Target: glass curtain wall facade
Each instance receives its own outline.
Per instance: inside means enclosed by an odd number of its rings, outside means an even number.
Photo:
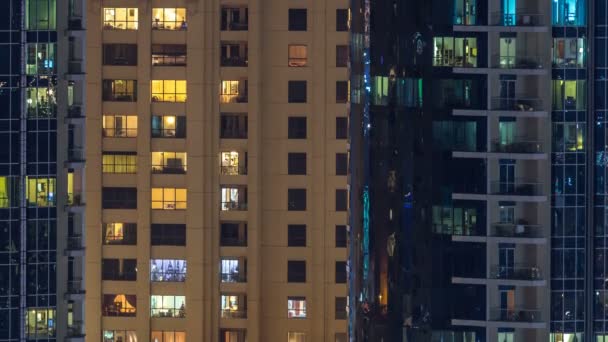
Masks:
[[[68,166],[74,167],[66,157],[69,151],[61,151],[57,146],[66,146],[62,142],[74,142],[74,137],[68,138],[68,128],[63,119],[73,98],[75,85],[68,73],[68,39],[63,34],[68,21],[62,17],[77,1],[43,0],[8,0],[0,2],[0,75],[2,82],[0,93],[0,219],[0,341],[55,341],[70,337],[74,341],[85,339],[77,328],[77,299],[69,293],[70,281],[82,275],[82,269],[73,268],[82,245],[75,244],[69,239],[78,236],[77,220],[69,212]],[[68,237],[68,230],[74,233]]]

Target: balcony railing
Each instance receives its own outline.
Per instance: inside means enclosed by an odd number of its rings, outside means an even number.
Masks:
[[[543,14],[525,13],[508,13],[496,12],[492,14],[490,23],[494,26],[541,26],[545,25],[545,17]]]
[[[75,31],[84,30],[83,20],[82,16],[76,14],[72,14],[68,16],[68,30],[73,30]]]
[[[248,94],[246,93],[240,93],[238,94],[220,94],[220,103],[224,104],[231,103],[247,103],[248,101]]]
[[[67,204],[69,206],[80,206],[84,205],[84,202],[81,195],[79,194],[74,194],[68,193]]]
[[[225,318],[242,319],[247,318],[247,311],[243,309],[222,309],[221,312],[221,318]]]
[[[239,202],[229,201],[227,202],[221,202],[221,210],[224,211],[243,211],[247,210],[247,203],[245,202]]]
[[[68,151],[68,161],[75,162],[85,161],[84,153],[84,149],[79,147],[75,147],[73,148],[69,148]]]
[[[521,280],[542,280],[543,278],[542,273],[539,267],[533,266],[518,266],[520,265],[510,266],[494,265],[491,269],[490,274],[490,278],[493,279]]]
[[[224,165],[220,166],[220,174],[223,175],[231,175],[229,176],[236,175],[247,175],[247,166],[245,165]]]
[[[541,99],[532,97],[518,96],[513,97],[500,97],[492,98],[491,103],[491,110],[521,111],[542,111],[543,104]]]
[[[541,142],[531,140],[527,140],[524,138],[515,138],[513,142],[506,143],[502,143],[496,139],[492,143],[492,152],[501,153],[543,153],[543,146]]]
[[[85,336],[84,331],[84,325],[82,321],[73,321],[71,325],[68,325],[67,330],[67,337],[73,338],[76,337],[83,337]]]
[[[494,55],[492,59],[493,63],[492,67],[502,69],[544,69],[541,56],[506,56]]]
[[[542,322],[541,317],[541,311],[537,309],[510,308],[492,308],[490,311],[490,321],[513,322],[522,322],[533,323]]]
[[[492,226],[492,236],[497,237],[509,237],[532,238],[539,238],[543,237],[543,231],[541,225],[535,225],[524,223],[494,223]]]
[[[68,107],[67,117],[70,118],[82,118],[84,117],[83,113],[83,109],[81,105],[79,104],[74,104]]]
[[[514,182],[492,181],[491,186],[490,193],[494,195],[503,195],[526,196],[543,196],[543,183],[515,180]]]
[[[71,74],[84,74],[84,62],[81,60],[71,59],[73,60],[69,60],[68,65],[68,73]]]
[[[230,272],[232,273],[222,273],[220,274],[220,278],[222,283],[242,283],[247,282],[247,279],[246,274],[242,273],[234,272]]]
[[[227,247],[243,247],[247,246],[247,238],[245,237],[220,237],[220,246]]]
[[[222,57],[221,62],[221,66],[224,67],[246,67],[248,64],[248,60],[246,57],[236,56],[233,56],[229,57]]]
[[[79,250],[84,249],[82,236],[78,235],[74,235],[76,236],[68,236],[67,239],[67,249],[70,250]]]
[[[81,294],[85,293],[85,291],[81,279],[75,279],[73,280],[68,280],[67,285],[67,292],[70,294]]]
[[[177,165],[173,166],[167,165],[152,165],[152,173],[159,174],[185,174],[187,169],[188,168],[184,165],[179,166]]]

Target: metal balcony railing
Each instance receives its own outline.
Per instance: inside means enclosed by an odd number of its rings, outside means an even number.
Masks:
[[[72,236],[68,236],[67,239],[67,249],[70,250],[80,250],[84,249],[82,236],[78,235],[74,235]]]
[[[518,10],[519,13],[510,13],[496,12],[491,15],[490,25],[495,26],[542,26],[546,24],[545,15],[541,14],[532,13],[528,13],[523,10]]]
[[[221,66],[224,67],[245,67],[248,65],[248,61],[247,57],[236,56],[233,56],[229,57],[222,57],[221,62]]]
[[[67,337],[73,338],[74,337],[83,337],[85,336],[84,331],[84,325],[82,321],[73,321],[71,325],[68,325],[67,333]]]
[[[247,210],[247,203],[245,202],[227,201],[229,202],[221,202],[221,210],[224,211],[243,211]]]
[[[537,309],[511,308],[491,308],[490,313],[490,321],[513,322],[524,322],[533,323],[542,322],[541,315],[541,311]]]
[[[243,247],[247,246],[247,238],[245,237],[238,238],[230,237],[220,237],[220,246],[225,247]]]
[[[510,266],[495,265],[491,267],[490,276],[491,279],[523,280],[543,280],[542,272],[539,267],[535,266],[522,266],[518,265]]]
[[[242,283],[247,282],[247,279],[246,274],[242,273],[235,272],[231,272],[229,273],[221,273],[220,275],[220,279],[222,283]]]
[[[542,56],[532,55],[520,55],[514,56],[504,55],[493,55],[492,60],[493,62],[492,67],[502,69],[544,69],[545,65],[544,67]]]
[[[491,182],[490,194],[497,195],[529,196],[543,196],[543,184],[537,182],[516,180],[512,182],[496,181]]]
[[[85,291],[82,283],[82,279],[75,279],[71,280],[68,280],[67,285],[67,292],[70,294],[81,294],[85,293]]]
[[[532,238],[539,238],[544,237],[542,227],[543,226],[524,223],[493,223],[492,228],[491,234],[495,237],[509,237]]]
[[[497,140],[492,140],[491,150],[492,152],[501,153],[543,153],[543,145],[540,141],[528,140],[524,138],[515,138],[513,142],[501,142]]]
[[[68,161],[73,162],[78,162],[83,161],[85,160],[84,153],[84,149],[79,147],[68,148]]]
[[[245,165],[224,165],[220,166],[220,174],[223,175],[231,175],[229,176],[236,175],[247,175],[247,166]]]
[[[520,96],[516,96],[514,97],[500,97],[492,98],[490,107],[492,111],[493,110],[518,111],[543,111],[543,104],[541,99],[532,97]]]
[[[222,309],[221,312],[221,318],[242,319],[247,318],[247,311],[243,309]]]

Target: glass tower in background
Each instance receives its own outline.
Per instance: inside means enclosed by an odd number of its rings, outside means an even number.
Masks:
[[[80,67],[84,56],[77,51],[83,40],[82,19],[78,14],[82,7],[78,0],[7,0],[0,3],[0,142],[0,303],[0,341],[42,340],[47,341],[63,340],[76,341],[85,339],[80,329],[82,289],[80,282],[83,272],[81,258],[84,248],[80,239],[83,233],[82,220],[74,203],[74,189],[83,186],[73,177],[77,170],[84,167],[84,156],[73,153],[82,143],[76,118],[83,117],[81,96],[84,76]]]

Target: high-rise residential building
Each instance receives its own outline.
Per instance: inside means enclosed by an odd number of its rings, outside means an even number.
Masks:
[[[82,237],[84,232],[83,207],[76,191],[82,187],[82,179],[78,178],[84,167],[83,147],[83,89],[84,83],[82,10],[86,0],[2,0],[0,6],[0,159],[0,341],[84,341],[83,316],[84,289],[82,284],[84,251]]]
[[[502,341],[608,342],[607,244],[606,185],[606,71],[608,67],[608,12],[606,0],[364,0],[352,2],[350,152],[350,171],[349,328],[351,341]]]
[[[347,132],[349,15],[348,0],[91,0],[87,2],[86,133],[86,336],[92,340],[165,342],[346,341]]]

